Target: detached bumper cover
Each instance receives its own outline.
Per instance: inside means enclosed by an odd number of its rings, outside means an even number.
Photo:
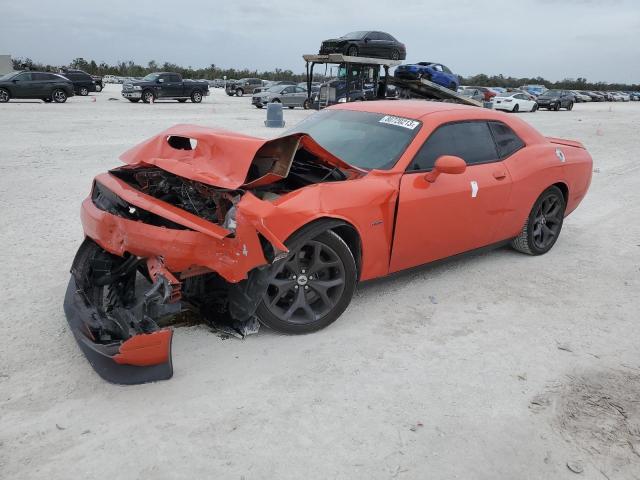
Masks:
[[[110,344],[100,344],[95,342],[87,325],[99,321],[100,312],[88,302],[72,275],[67,288],[64,303],[64,310],[70,327],[79,346],[96,372],[105,380],[112,383],[130,385],[170,379],[173,374],[173,369],[171,357],[172,329],[161,329],[151,333],[135,335],[124,341],[116,341]]]

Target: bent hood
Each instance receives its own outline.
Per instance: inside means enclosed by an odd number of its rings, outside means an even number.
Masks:
[[[301,147],[316,156],[320,162],[336,167],[353,170],[361,170],[349,165],[331,154],[306,134],[298,133],[268,140],[219,129],[189,125],[176,125],[128,150],[119,157],[123,162],[133,166],[144,165],[153,165],[179,176],[214,186],[230,189],[237,189],[244,186],[248,188],[275,182],[287,176],[295,154]]]

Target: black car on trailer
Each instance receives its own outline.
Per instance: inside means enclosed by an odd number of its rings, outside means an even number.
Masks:
[[[349,56],[353,56],[381,58],[395,60],[404,60],[406,57],[406,49],[405,45],[386,32],[376,31],[358,31],[351,32],[338,38],[325,40],[322,42],[319,55],[337,54],[341,54]]]

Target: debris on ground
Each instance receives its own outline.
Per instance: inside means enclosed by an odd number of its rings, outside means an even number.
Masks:
[[[571,471],[578,474],[583,473],[584,469],[581,462],[577,461],[570,461],[568,462],[567,463],[567,468]]]

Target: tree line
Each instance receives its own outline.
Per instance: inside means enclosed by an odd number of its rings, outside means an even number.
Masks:
[[[184,67],[170,62],[158,63],[153,60],[149,61],[146,66],[140,65],[132,61],[119,61],[114,66],[104,62],[98,63],[94,60],[88,60],[80,57],[75,59],[66,66],[55,66],[39,63],[27,58],[13,58],[13,67],[17,70],[26,69],[48,71],[58,71],[62,68],[73,68],[82,70],[93,75],[111,75],[127,77],[142,77],[152,72],[161,71],[179,72],[184,78],[199,79],[232,78],[236,79],[248,77],[260,78],[266,80],[285,80],[301,82],[307,78],[304,73],[297,74],[290,70],[277,68],[271,71],[262,71],[246,69],[221,68],[213,64],[203,68]],[[504,87],[515,87],[534,84],[539,85],[544,85],[548,88],[580,90],[621,90],[640,91],[640,83],[631,84],[598,82],[590,82],[585,78],[580,77],[576,79],[567,78],[554,82],[541,77],[529,78],[517,78],[511,76],[478,74],[467,77],[461,77],[461,85]]]

